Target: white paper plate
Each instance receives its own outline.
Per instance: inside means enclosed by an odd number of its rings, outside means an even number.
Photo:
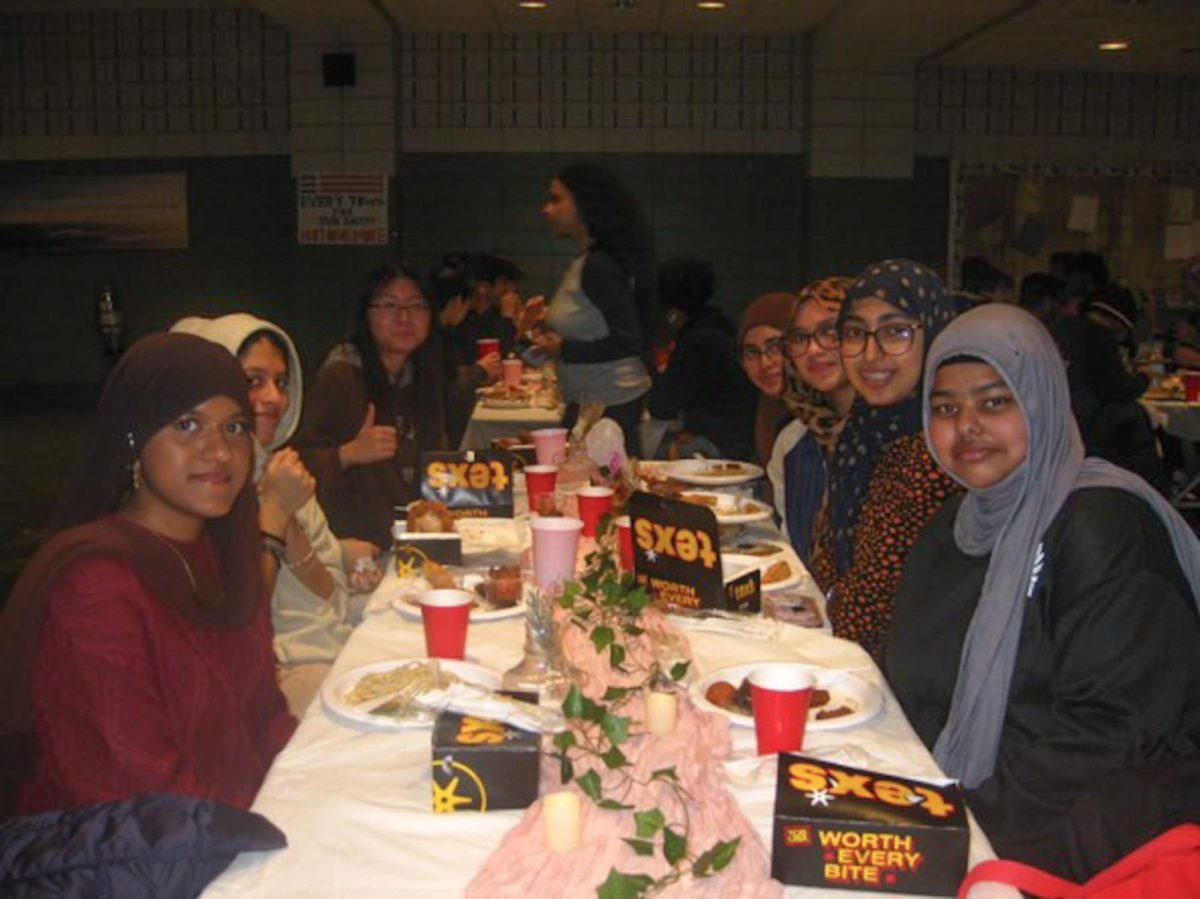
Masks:
[[[419,622],[423,619],[417,597],[431,587],[421,578],[399,580],[396,594],[390,597],[389,604],[399,614],[407,620]],[[524,614],[526,606],[523,598],[513,606],[496,609],[487,609],[477,606],[472,607],[469,619],[471,623],[486,623],[516,617]],[[475,586],[483,582],[483,576],[475,573],[469,573],[464,576],[462,589],[475,595]]]
[[[773,509],[768,505],[759,501],[724,493],[700,490],[687,490],[680,493],[681,501],[687,501],[684,497],[690,495],[695,496],[710,497],[715,501],[715,505],[696,504],[711,509],[715,515],[719,525],[735,525],[746,524],[769,519],[773,516]]]
[[[803,582],[803,575],[786,556],[775,555],[768,557],[763,557],[722,552],[722,559],[748,568],[758,568],[764,578],[768,568],[781,561],[788,565],[789,574],[786,579],[771,583],[761,583],[762,592],[771,592],[787,589]]]
[[[728,486],[742,484],[761,478],[764,474],[764,468],[745,461],[694,459],[660,463],[662,472],[673,479],[686,483],[703,486]],[[737,466],[736,470],[724,471],[719,469],[724,466]]]
[[[806,728],[808,732],[836,730],[858,726],[872,719],[883,707],[883,693],[878,687],[850,673],[811,666],[817,686],[830,692],[830,702],[823,708],[835,708],[841,705],[850,705],[856,710],[850,714],[835,718],[820,720],[815,717],[822,709],[810,709]],[[753,716],[720,708],[704,698],[708,688],[717,681],[725,681],[737,688],[753,669],[767,663],[756,662],[731,666],[712,673],[693,684],[691,694],[694,703],[701,708],[725,716],[736,726],[754,728]]]
[[[343,698],[367,674],[387,671],[413,661],[429,661],[426,659],[394,659],[361,666],[326,681],[321,690],[321,697],[324,705],[335,717],[383,730],[406,730],[430,727],[436,717],[436,713],[423,713],[418,717],[402,719],[360,711],[344,702]],[[501,676],[494,671],[469,662],[443,659],[438,661],[443,669],[456,675],[465,681],[494,690],[501,686]]]

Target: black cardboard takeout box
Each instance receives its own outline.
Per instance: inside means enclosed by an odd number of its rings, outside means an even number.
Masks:
[[[432,734],[432,807],[434,812],[482,811],[526,808],[538,798],[540,735],[505,723],[445,711],[438,716]],[[512,692],[507,694],[535,704],[538,699],[537,694]]]
[[[957,785],[943,786],[829,763],[795,754],[780,753],[772,844],[772,877],[786,884],[832,888],[954,896],[966,870],[969,833],[963,798]]]

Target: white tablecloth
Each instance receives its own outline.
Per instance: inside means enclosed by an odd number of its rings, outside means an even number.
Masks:
[[[294,737],[275,762],[253,807],[287,833],[288,848],[276,853],[245,853],[205,892],[207,897],[344,897],[362,899],[403,896],[458,897],[490,853],[522,815],[520,811],[444,814],[431,813],[431,749],[429,729],[390,733],[342,723],[328,713],[318,698],[306,713]],[[781,624],[774,639],[727,636],[685,629],[692,646],[696,676],[748,661],[796,659],[832,668],[847,669],[880,686],[886,697],[883,710],[874,720],[854,729],[808,734],[804,752],[833,761],[916,777],[939,777],[937,766],[911,729],[876,666],[859,646],[816,632]],[[356,629],[334,667],[332,676],[370,662],[424,656],[422,625],[403,619],[388,603],[398,584],[390,575],[368,603],[364,622]],[[523,627],[520,618],[470,626],[467,658],[503,673],[521,658]],[[773,765],[764,766],[765,779],[750,787],[731,788],[769,850],[774,791]],[[972,827],[971,863],[993,855],[981,830]],[[734,729],[735,755],[750,756],[754,750],[753,730]],[[787,896],[864,896],[868,893],[792,888]],[[972,896],[1016,896],[1015,890],[980,888]]]
[[[1200,441],[1200,403],[1192,403],[1181,401],[1153,400],[1143,398],[1139,401],[1147,413],[1153,426],[1158,427],[1170,434],[1185,440],[1196,442]]]
[[[561,405],[551,409],[540,406],[526,408],[506,409],[488,408],[477,402],[460,443],[460,449],[491,449],[493,439],[515,437],[522,431],[558,426],[562,420],[565,408]]]

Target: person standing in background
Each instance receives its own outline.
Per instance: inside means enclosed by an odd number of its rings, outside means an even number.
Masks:
[[[652,240],[638,204],[624,184],[607,170],[590,164],[567,165],[552,179],[542,211],[553,233],[570,241],[577,251],[546,310],[544,327],[532,336],[539,350],[558,359],[559,386],[568,405],[563,425],[573,427],[582,404],[604,404],[604,415],[618,423],[624,434],[627,455],[641,456],[638,428],[652,377],[646,361],[658,314]]]

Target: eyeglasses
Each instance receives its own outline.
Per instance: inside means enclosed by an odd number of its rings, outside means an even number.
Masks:
[[[838,333],[841,353],[844,357],[856,357],[864,352],[869,338],[874,337],[879,350],[885,355],[896,356],[903,354],[912,346],[916,333],[922,326],[917,323],[898,323],[885,325],[873,331],[856,324],[851,323],[841,325]]]
[[[430,306],[427,302],[397,303],[386,301],[384,302],[375,302],[368,304],[370,309],[374,309],[386,316],[394,318],[399,318],[405,315],[414,318],[422,317],[430,313]]]
[[[828,350],[837,348],[839,344],[839,339],[836,326],[830,323],[821,326],[813,333],[804,332],[798,329],[793,329],[786,334],[784,339],[789,356],[803,356],[810,347],[810,342],[815,343],[818,348]]]
[[[750,344],[742,346],[740,350],[741,361],[745,364],[761,364],[764,357],[775,360],[780,360],[783,350],[783,342],[781,338],[776,338],[768,341],[761,347]]]

